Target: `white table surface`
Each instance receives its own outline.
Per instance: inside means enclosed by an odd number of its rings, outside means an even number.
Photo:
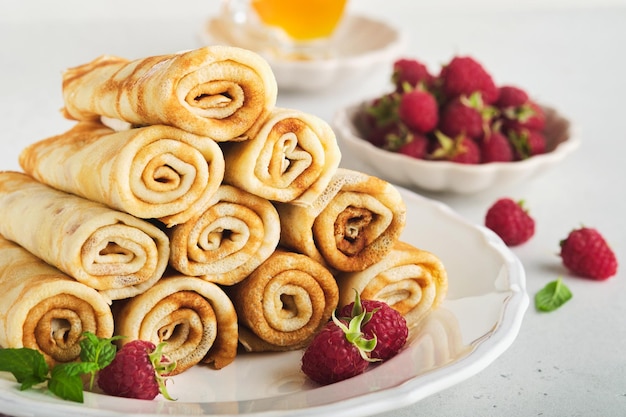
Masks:
[[[460,2],[354,0],[350,6],[353,12],[365,13],[397,25],[408,33],[409,43],[405,56],[419,58],[435,68],[456,54],[472,55],[484,64],[499,83],[513,83],[524,87],[536,98],[559,109],[579,127],[583,145],[558,167],[529,183],[510,188],[506,195],[525,200],[537,222],[536,236],[528,243],[512,250],[525,265],[529,296],[564,272],[557,258],[558,243],[572,229],[582,224],[595,227],[603,233],[622,262],[626,259],[626,204],[624,180],[626,172],[626,6],[620,1],[591,3],[598,7],[587,7],[585,1],[532,2],[524,5],[482,1],[475,8]],[[520,334],[511,347],[485,370],[463,382],[408,407],[387,412],[378,417],[435,416],[626,416],[626,276],[621,265],[617,275],[604,283],[564,276],[575,297],[558,311],[540,315],[531,305],[524,319]],[[217,0],[168,2],[164,1],[1,1],[0,6],[0,103],[1,139],[0,169],[18,169],[17,156],[25,145],[66,130],[71,124],[58,115],[61,107],[60,71],[107,53],[134,58],[198,47],[197,31],[218,8]],[[329,121],[339,107],[389,90],[388,68],[383,68],[359,88],[337,88],[313,94],[279,93],[278,104],[310,112]],[[481,225],[487,207],[504,193],[486,193],[470,196],[423,194],[445,202],[470,221]],[[358,162],[344,154],[343,166],[360,169]]]

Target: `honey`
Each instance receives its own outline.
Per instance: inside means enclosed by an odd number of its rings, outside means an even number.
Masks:
[[[331,36],[341,20],[347,0],[251,0],[251,5],[259,17],[266,25],[282,29],[292,39],[298,41],[310,41]]]

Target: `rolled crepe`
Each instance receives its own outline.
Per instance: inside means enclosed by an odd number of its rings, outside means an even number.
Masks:
[[[277,87],[274,75],[268,63],[256,53],[244,49],[227,46],[209,46],[184,52],[132,60],[111,56],[102,56],[88,63],[66,70],[63,75],[64,116],[68,118],[79,120],[96,120],[103,116],[128,122],[135,125],[166,124],[203,136],[211,136],[215,141],[244,140],[248,131],[253,130],[264,120],[275,104],[277,96]]]
[[[168,126],[158,125],[116,132],[98,122],[80,122],[67,132],[30,145],[22,151],[19,161],[24,171],[38,180],[55,188],[93,200],[144,219],[157,218],[169,226],[182,223],[204,210],[223,179],[224,163],[222,152],[215,141]]]
[[[330,268],[341,271],[357,271],[362,270],[382,259],[393,247],[404,227],[406,219],[406,207],[398,190],[388,182],[360,172],[339,168],[326,189],[310,206],[291,204],[277,204],[281,225],[281,237],[280,244],[293,250],[307,255]]]
[[[326,122],[313,115],[296,110],[276,108],[256,135],[249,141],[223,145],[226,162],[225,182],[272,201],[309,204],[324,191],[340,162],[341,156],[334,132]]]
[[[111,300],[135,296],[152,286],[162,275],[167,265],[169,254],[169,242],[165,233],[155,226],[128,214],[111,209],[99,203],[57,190],[38,182],[25,174],[16,172],[1,172],[0,180],[0,234],[79,281],[99,291]]]
[[[211,363],[218,370],[232,362],[237,354],[238,327],[236,313],[231,301],[219,286],[199,278],[180,275],[172,275],[163,278],[146,292],[127,300],[115,301],[123,306],[114,305],[115,317],[115,333],[126,337],[119,342],[123,344],[133,340],[147,340],[157,344],[163,341],[167,343],[163,351],[178,364],[172,374],[178,374],[199,363]]]
[[[95,290],[73,279],[35,256],[20,246],[0,236],[0,322],[0,348],[19,348],[24,347],[39,350],[50,366],[62,362],[68,362],[78,359],[80,352],[79,342],[82,338],[83,333],[89,331],[99,337],[108,338],[112,336],[114,325],[111,309],[105,298]]]
[[[398,241],[391,252],[378,262],[363,271],[338,274],[336,277],[340,291],[339,306],[345,306],[354,300],[354,290],[358,291],[362,299],[371,299],[385,302],[398,311],[405,317],[409,328],[414,327],[430,312],[440,306],[447,293],[448,281],[446,269],[438,257],[428,251],[422,250],[402,241]]]
[[[237,312],[240,326],[239,338],[242,345],[247,351],[283,351],[296,349],[306,346],[314,334],[322,328],[329,319],[338,302],[338,289],[334,277],[326,268],[304,255],[277,249],[272,255],[243,281],[226,289],[234,304]]]
[[[192,276],[199,276],[209,281],[224,285],[232,285],[244,279],[275,251],[280,237],[280,221],[276,209],[269,201],[229,185],[222,185],[214,196],[208,209],[199,216],[183,224],[173,227],[167,231],[170,237],[170,265],[181,273]]]

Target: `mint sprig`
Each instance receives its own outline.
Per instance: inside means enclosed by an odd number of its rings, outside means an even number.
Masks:
[[[83,385],[81,375],[90,374],[90,389],[92,388],[97,371],[107,366],[114,359],[116,352],[116,347],[112,342],[122,337],[118,336],[110,338],[100,338],[90,332],[85,332],[79,344],[81,348],[80,356],[81,362],[58,363],[50,369],[42,353],[37,350],[29,348],[10,348],[0,349],[0,371],[11,372],[21,386],[19,390],[26,390],[40,384],[47,383],[47,389],[55,395],[63,399],[83,403]]]
[[[535,294],[535,305],[537,310],[545,312],[550,312],[556,310],[573,297],[572,294],[568,287],[563,282],[561,276],[558,279],[547,284],[547,285]]]

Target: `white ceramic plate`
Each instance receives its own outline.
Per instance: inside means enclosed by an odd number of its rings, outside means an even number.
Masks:
[[[209,20],[199,34],[202,44],[222,44],[236,46],[251,50],[263,55],[271,66],[280,90],[305,91],[315,91],[339,85],[355,85],[371,74],[374,68],[391,68],[393,62],[404,52],[406,45],[406,36],[395,28],[383,22],[365,16],[347,15],[333,39],[334,51],[333,58],[310,60],[289,60],[262,52],[263,46],[259,43],[258,38],[244,31],[236,32],[226,23],[227,19],[219,16]]]
[[[450,192],[460,194],[476,193],[491,189],[503,189],[536,177],[546,171],[555,167],[566,157],[578,148],[580,144],[578,133],[569,121],[552,108],[544,107],[546,114],[546,137],[548,141],[547,148],[549,152],[516,162],[498,162],[474,165],[442,161],[431,161],[413,158],[402,154],[381,149],[361,138],[353,121],[361,104],[344,107],[337,111],[333,120],[333,127],[337,134],[342,150],[365,164],[369,173],[396,184],[410,188],[435,192]]]
[[[466,379],[484,369],[510,346],[516,337],[529,302],[525,287],[525,272],[518,258],[488,229],[468,223],[445,205],[401,189],[408,208],[407,225],[402,239],[437,254],[449,272],[449,294],[442,307],[432,313],[402,352],[395,357],[357,377],[324,387],[315,386],[300,372],[299,362],[303,352],[239,355],[233,363],[219,371],[197,366],[174,378],[167,388],[176,401],[167,401],[159,397],[152,401],[124,399],[86,392],[83,405],[61,400],[46,392],[35,390],[20,391],[10,374],[0,373],[0,412],[19,416],[46,417],[97,416],[101,417],[126,416],[267,416],[365,416],[406,406]]]

